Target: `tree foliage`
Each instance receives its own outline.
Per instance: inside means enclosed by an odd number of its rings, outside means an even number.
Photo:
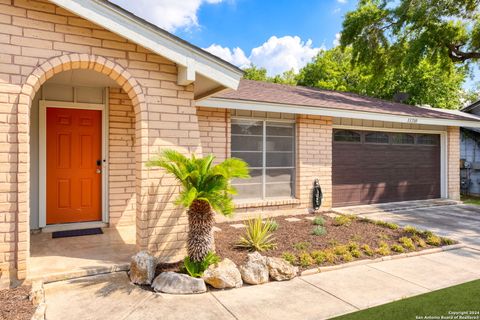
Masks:
[[[404,64],[414,67],[426,59],[433,63],[438,63],[445,65],[454,62],[478,62],[480,58],[480,0],[401,0],[397,1],[385,0],[360,0],[356,9],[346,14],[343,24],[340,42],[343,49],[351,44],[353,48],[352,57],[354,62],[370,63],[375,62],[376,71],[380,71],[384,66],[392,64]]]
[[[258,67],[252,64],[247,68],[244,69],[244,78],[246,79],[260,81],[276,83],[282,84],[295,85],[297,84],[296,74],[293,69],[286,71],[281,74],[270,77],[267,74],[267,70],[264,68]]]

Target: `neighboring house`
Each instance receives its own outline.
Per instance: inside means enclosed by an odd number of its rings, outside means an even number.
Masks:
[[[461,168],[461,190],[462,194],[480,196],[480,129],[469,127],[461,127],[461,146],[460,150]],[[478,101],[462,109],[462,111],[478,116],[480,116],[480,101]]]
[[[459,127],[480,127],[480,122],[461,114],[451,114],[344,93],[240,80],[242,71],[233,66],[106,1],[98,0],[0,0],[0,260],[0,281],[28,278],[31,230],[59,227],[65,228],[136,226],[136,246],[138,250],[148,250],[165,260],[175,260],[182,257],[186,233],[186,216],[172,201],[178,188],[173,179],[157,169],[147,168],[144,164],[164,148],[174,148],[186,153],[213,153],[220,160],[233,156],[245,159],[252,167],[251,180],[232,183],[239,189],[237,216],[304,212],[311,209],[311,193],[314,180],[318,178],[323,191],[323,209],[339,206],[420,199],[444,198],[459,199]]]

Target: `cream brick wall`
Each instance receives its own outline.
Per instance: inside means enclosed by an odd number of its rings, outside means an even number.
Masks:
[[[135,115],[132,103],[125,91],[115,88],[110,88],[109,93],[109,176],[109,193],[108,193],[110,225],[128,225],[135,224],[136,211],[135,176]]]
[[[448,161],[448,172],[447,176],[448,182],[448,198],[455,200],[460,200],[460,132],[459,127],[448,127],[447,134],[447,141],[448,149],[447,153]]]
[[[185,238],[186,222],[183,210],[177,209],[171,201],[179,189],[173,180],[164,176],[160,170],[146,168],[144,163],[163,147],[173,147],[184,152],[201,152],[197,119],[193,98],[193,86],[177,86],[177,65],[152,52],[56,6],[48,1],[0,0],[0,214],[0,266],[2,270],[0,282],[4,282],[15,276],[21,279],[26,278],[29,252],[29,232],[28,173],[30,169],[29,156],[29,110],[32,98],[46,80],[58,73],[72,69],[90,69],[109,76],[121,86],[131,101],[135,116],[135,144],[125,146],[131,153],[132,146],[135,153],[135,165],[128,159],[128,181],[111,183],[110,191],[115,192],[125,191],[129,196],[129,203],[118,202],[112,194],[109,200],[113,203],[112,222],[121,224],[130,219],[132,212],[136,212],[137,249],[149,249],[165,260],[181,258]],[[125,120],[132,131],[131,110],[126,117],[112,123],[119,125]],[[124,143],[113,136],[111,142]],[[136,181],[132,187],[132,171]],[[112,156],[112,161],[123,161]],[[118,108],[123,102],[111,109]]]

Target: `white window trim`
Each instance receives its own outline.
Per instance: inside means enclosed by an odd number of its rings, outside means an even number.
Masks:
[[[108,123],[108,88],[105,88],[105,104],[83,103],[42,100],[39,101],[39,186],[38,190],[39,196],[39,228],[44,228],[47,226],[46,221],[46,184],[47,180],[46,171],[46,112],[47,108],[66,108],[73,109],[96,110],[100,110],[102,114],[102,135],[101,139],[102,147],[102,186],[101,191],[102,223],[109,223],[108,196]]]
[[[388,132],[411,133],[436,134],[440,135],[440,179],[441,185],[440,196],[443,198],[449,198],[448,189],[448,150],[447,133],[446,131],[436,130],[409,129],[375,127],[349,126],[347,125],[332,125],[333,129],[355,130],[360,131],[377,131]]]
[[[263,148],[262,153],[262,198],[254,198],[236,199],[235,202],[240,204],[245,203],[256,202],[260,201],[263,202],[272,201],[278,199],[296,199],[296,179],[298,172],[297,161],[297,139],[296,128],[297,124],[295,119],[281,119],[261,117],[233,116],[235,117],[231,117],[231,126],[234,120],[240,120],[255,121],[262,122],[263,125],[262,130],[262,144]],[[294,128],[293,133],[293,175],[292,194],[288,197],[266,197],[266,129],[266,122],[281,122],[286,123],[293,124]],[[230,153],[232,151],[231,138],[230,140]],[[230,128],[230,136],[232,134]]]

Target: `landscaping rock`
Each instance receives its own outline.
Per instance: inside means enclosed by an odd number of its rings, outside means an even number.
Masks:
[[[204,273],[203,277],[204,281],[212,286],[212,287],[220,289],[231,288],[237,288],[242,286],[242,278],[240,272],[237,268],[234,262],[226,258],[219,263],[210,266]]]
[[[257,252],[248,254],[247,260],[245,264],[240,266],[239,268],[242,278],[245,283],[256,285],[265,283],[269,281],[269,272],[267,267],[266,258]]]
[[[146,251],[142,251],[131,257],[131,261],[129,274],[131,282],[135,284],[142,285],[151,284],[155,274],[156,264],[156,259]]]
[[[204,279],[194,278],[189,276],[185,274],[181,274],[173,272],[164,272],[157,276],[153,282],[152,287],[156,292],[160,292],[172,294],[192,294],[203,293],[207,291]]]
[[[267,265],[270,277],[271,278],[276,281],[280,281],[289,280],[295,277],[298,272],[298,268],[293,266],[285,260],[280,258],[271,257],[267,257],[266,260]]]

